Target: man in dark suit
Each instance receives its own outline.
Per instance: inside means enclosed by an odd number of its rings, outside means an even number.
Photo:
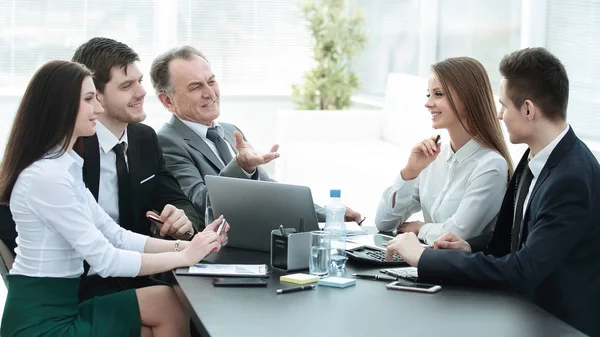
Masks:
[[[420,280],[445,281],[482,286],[498,286],[522,293],[544,309],[589,335],[600,336],[600,175],[600,167],[597,160],[566,122],[569,83],[565,69],[559,60],[543,48],[527,48],[505,56],[499,65],[503,78],[500,90],[501,110],[498,117],[504,121],[512,143],[526,143],[529,147],[519,164],[507,190],[494,232],[466,241],[447,232],[434,243],[434,249],[423,249],[413,234],[401,234],[388,245],[388,257],[399,253],[411,266],[417,266]]]
[[[158,132],[159,142],[164,152],[167,165],[200,214],[204,214],[206,206],[206,190],[204,179],[205,175],[218,175],[238,178],[273,181],[260,166],[278,157],[277,145],[273,146],[270,152],[265,154],[258,154],[246,140],[240,130],[234,125],[215,121],[220,115],[220,93],[219,86],[208,62],[203,54],[190,46],[184,46],[170,50],[154,59],[151,69],[151,80],[158,97],[163,104],[174,115]],[[347,207],[346,220],[360,222],[361,214]],[[315,204],[316,213],[320,221],[325,220],[325,210]]]
[[[142,74],[136,63],[139,59],[138,55],[127,45],[108,38],[92,38],[77,49],[72,60],[83,64],[93,72],[98,101],[104,106],[104,113],[98,116],[95,135],[84,139],[78,145],[84,161],[83,175],[86,185],[103,209],[122,227],[146,235],[153,235],[151,222],[146,218],[149,213],[160,220],[155,222],[160,230],[160,235],[188,241],[200,228],[201,221],[191,203],[183,193],[178,183],[166,168],[162,152],[158,144],[157,136],[153,129],[141,123],[146,117],[143,107],[146,92],[142,85]],[[83,299],[128,288],[137,288],[153,284],[156,282],[147,277],[140,277],[133,279],[117,278],[105,279],[95,276],[87,276],[81,295]]]

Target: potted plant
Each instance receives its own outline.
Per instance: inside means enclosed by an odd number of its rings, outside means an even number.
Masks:
[[[364,26],[364,17],[358,9],[351,11],[347,8],[346,0],[311,0],[303,2],[299,6],[303,17],[311,34],[311,40],[315,63],[313,68],[304,73],[304,83],[292,86],[292,100],[299,110],[342,110],[350,107],[352,94],[358,89],[360,82],[358,78],[350,68],[352,57],[364,49],[366,42],[366,36]]]

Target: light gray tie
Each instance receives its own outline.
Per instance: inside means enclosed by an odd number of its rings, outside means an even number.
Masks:
[[[219,134],[216,127],[209,127],[207,131],[207,138],[212,141],[215,145],[224,164],[227,165],[233,158],[226,142]]]

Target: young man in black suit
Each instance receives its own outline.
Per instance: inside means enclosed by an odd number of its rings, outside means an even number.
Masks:
[[[182,240],[190,240],[199,229],[200,219],[189,199],[184,195],[177,181],[166,168],[162,152],[153,129],[141,123],[146,117],[143,105],[146,92],[142,85],[142,74],[136,63],[139,59],[138,55],[127,45],[108,38],[92,38],[77,49],[72,60],[83,64],[94,73],[94,80],[97,90],[97,97],[105,112],[99,115],[96,127],[96,135],[83,139],[79,146],[84,160],[83,175],[86,185],[103,209],[122,227],[146,235],[152,235],[151,224],[146,215],[150,213],[161,221],[154,222],[160,230],[160,235]],[[153,284],[155,280],[144,277],[132,279],[103,279],[96,276],[87,276],[81,295],[82,299],[129,288],[137,288]],[[214,230],[211,226],[206,230]]]
[[[422,249],[414,233],[401,234],[388,245],[388,258],[399,253],[411,266],[418,266],[419,279],[435,281],[447,281],[482,286],[499,286],[522,293],[544,309],[589,335],[600,336],[600,175],[600,167],[597,160],[566,122],[569,82],[565,69],[559,60],[543,48],[527,48],[505,56],[499,65],[503,78],[500,89],[500,102],[502,106],[499,116],[505,123],[512,143],[525,143],[530,147],[522,158],[508,187],[494,232],[465,241],[450,233],[445,234],[434,243],[434,249]]]
[[[164,165],[164,159],[153,129],[141,123],[146,117],[143,105],[146,92],[142,84],[142,74],[136,63],[139,59],[138,55],[127,45],[108,38],[92,38],[77,49],[72,60],[83,64],[93,72],[98,99],[105,109],[104,113],[99,115],[96,135],[83,139],[82,144],[84,163],[84,180],[88,188],[105,211],[118,223],[123,227],[142,234],[151,235],[151,223],[146,216],[147,211],[158,210],[161,214],[156,214],[164,224],[161,229],[161,237],[166,235],[179,239],[188,240],[199,228],[193,228],[193,224],[199,224],[200,220],[191,203],[183,193],[177,182]]]

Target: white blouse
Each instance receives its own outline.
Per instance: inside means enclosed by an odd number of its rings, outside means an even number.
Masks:
[[[18,235],[15,261],[10,273],[34,277],[51,277],[74,278],[79,277],[83,272],[83,259],[87,260],[91,267],[90,272],[98,273],[102,277],[114,276],[133,277],[139,273],[141,265],[141,255],[148,237],[125,230],[115,223],[96,202],[91,193],[85,187],[82,177],[83,159],[70,150],[56,159],[39,159],[20,173],[13,189],[10,200],[10,207]]]
[[[381,231],[393,231],[413,214],[422,210],[425,224],[420,230],[418,237],[429,244],[445,232],[451,232],[464,239],[468,239],[493,229],[507,186],[508,166],[506,160],[498,153],[479,144],[474,140],[470,140],[454,154],[449,144],[443,144],[438,157],[413,180],[405,181],[400,174],[390,187],[385,190],[377,210],[375,221],[377,228]],[[396,204],[392,207],[394,196]]]

